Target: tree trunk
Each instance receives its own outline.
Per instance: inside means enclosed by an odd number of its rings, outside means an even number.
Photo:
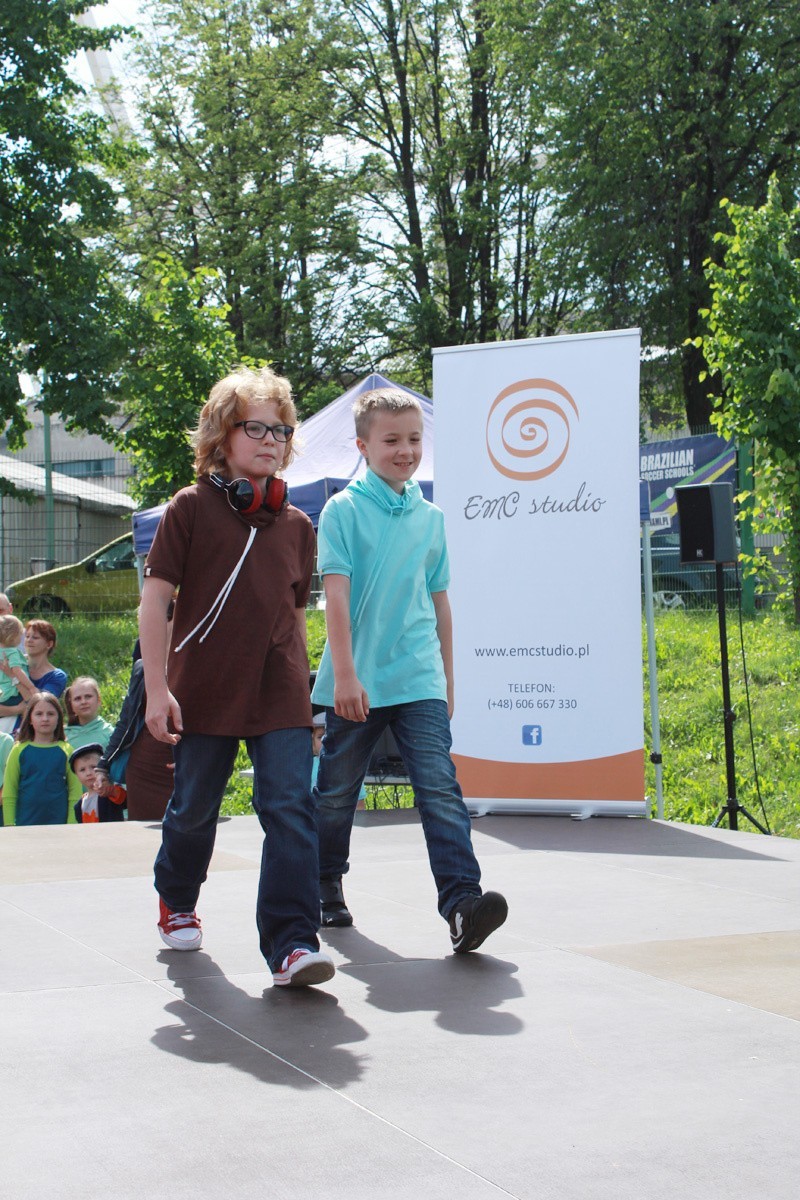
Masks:
[[[682,365],[681,363],[687,422],[692,433],[705,430],[710,423],[712,404],[708,394],[710,389],[708,378],[700,381],[700,372],[706,369],[706,363],[701,350],[691,345],[683,347]]]

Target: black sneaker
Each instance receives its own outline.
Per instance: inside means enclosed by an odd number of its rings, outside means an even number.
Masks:
[[[490,934],[505,922],[508,911],[507,902],[501,894],[489,891],[480,896],[468,895],[453,908],[449,919],[451,942],[455,953],[463,954],[478,948]]]
[[[321,923],[323,927],[347,927],[353,925],[353,918],[346,906],[343,894],[341,878],[334,879],[324,879],[320,881]]]

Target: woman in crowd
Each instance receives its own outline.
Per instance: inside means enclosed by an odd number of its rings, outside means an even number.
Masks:
[[[28,671],[30,678],[31,692],[47,692],[58,698],[62,696],[67,684],[67,673],[51,664],[50,656],[55,648],[57,639],[56,631],[52,624],[42,619],[33,619],[26,623],[24,647],[28,662]],[[24,701],[31,698],[23,694]]]
[[[28,676],[15,679],[20,702],[12,705],[0,705],[0,717],[15,716],[17,728],[29,700],[38,692],[46,692],[58,698],[62,696],[67,684],[67,674],[52,664],[49,657],[55,648],[57,637],[55,629],[49,622],[39,619],[27,621],[25,628],[24,649],[28,664]]]

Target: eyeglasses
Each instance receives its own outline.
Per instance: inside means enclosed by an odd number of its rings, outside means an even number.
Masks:
[[[267,433],[271,433],[275,441],[284,443],[290,441],[294,432],[294,427],[281,424],[271,426],[257,420],[245,420],[234,423],[234,428],[242,428],[247,436],[255,440],[262,440]]]

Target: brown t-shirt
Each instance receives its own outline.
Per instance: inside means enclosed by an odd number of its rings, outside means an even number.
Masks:
[[[248,518],[232,510],[224,493],[203,477],[197,483],[178,492],[163,515],[146,562],[145,573],[179,586],[168,664],[168,686],[180,704],[185,732],[248,737],[279,729],[311,726],[308,659],[295,612],[305,608],[309,595],[315,550],[315,535],[309,517],[289,504],[276,516],[262,509]],[[202,639],[218,610],[214,605],[244,551],[252,527],[257,532],[213,628]],[[201,621],[201,627],[179,651],[182,642]]]

